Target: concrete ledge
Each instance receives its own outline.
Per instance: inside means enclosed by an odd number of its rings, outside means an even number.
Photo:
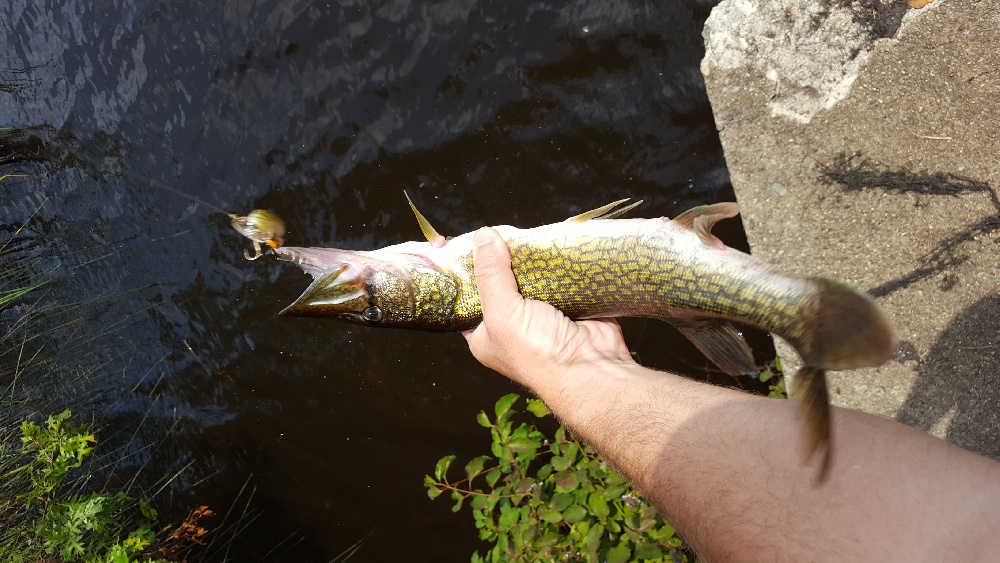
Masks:
[[[831,378],[834,403],[895,418],[1000,460],[1000,96],[1000,12],[974,0],[938,0],[923,10],[907,10],[903,2],[884,3],[781,0],[726,0],[715,8],[705,30],[707,54],[702,67],[752,252],[792,273],[833,276],[872,292],[893,321],[903,343],[897,359],[880,368],[834,373]],[[778,345],[783,357],[795,357],[789,347]],[[893,19],[903,26],[892,30]]]

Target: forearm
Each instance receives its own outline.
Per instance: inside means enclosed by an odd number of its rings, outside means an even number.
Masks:
[[[937,555],[954,557],[956,547],[972,546],[972,542],[993,542],[992,529],[1000,506],[998,464],[896,423],[854,411],[834,409],[834,464],[828,483],[816,487],[816,467],[803,465],[795,404],[710,386],[621,361],[577,365],[563,375],[530,382],[556,415],[632,479],[679,528],[698,552],[711,560],[896,559],[908,556],[921,561]],[[981,549],[997,546],[980,545],[968,553],[982,555]],[[951,542],[957,537],[966,538],[962,545]]]
[[[518,293],[508,250],[496,232],[483,228],[476,234],[474,252],[476,277],[484,312],[483,324],[465,334],[472,352],[482,363],[533,389],[571,429],[591,444],[630,478],[678,527],[701,556],[717,561],[996,560],[1000,555],[1000,535],[993,531],[1000,517],[1000,465],[895,422],[844,409],[833,409],[833,464],[827,482],[817,487],[815,467],[802,465],[800,427],[792,402],[748,395],[649,370],[634,363],[614,320],[571,321],[547,304],[523,299]]]

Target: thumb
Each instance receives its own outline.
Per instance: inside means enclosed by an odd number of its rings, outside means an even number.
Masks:
[[[499,312],[523,300],[518,291],[517,284],[511,268],[511,257],[508,247],[496,230],[485,226],[475,233],[473,241],[473,262],[476,281],[485,320],[494,312]]]

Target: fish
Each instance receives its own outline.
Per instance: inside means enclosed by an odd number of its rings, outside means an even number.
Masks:
[[[882,365],[894,356],[899,342],[888,319],[870,296],[842,282],[824,277],[799,277],[785,274],[763,260],[726,245],[711,232],[716,222],[739,215],[738,203],[724,202],[695,207],[674,218],[627,219],[619,217],[639,204],[623,199],[553,224],[524,229],[507,226],[494,227],[509,246],[518,289],[525,298],[548,302],[571,318],[644,317],[670,322],[719,368],[731,375],[758,375],[751,350],[734,323],[760,328],[789,341],[804,363],[793,379],[792,396],[799,404],[806,463],[819,454],[818,482],[825,482],[832,461],[830,412],[826,372]],[[431,226],[406,195],[425,240],[405,242],[370,251],[280,246],[270,250],[278,259],[296,264],[314,279],[297,300],[280,312],[284,315],[333,318],[363,325],[433,331],[464,331],[476,327],[483,317],[473,269],[473,232],[447,239]]]

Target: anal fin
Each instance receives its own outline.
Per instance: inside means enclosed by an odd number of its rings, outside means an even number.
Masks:
[[[679,331],[687,338],[708,358],[726,373],[733,376],[748,375],[756,375],[757,369],[751,350],[740,332],[730,324],[725,322],[719,322],[698,326],[674,322]]]
[[[791,394],[798,402],[799,415],[804,425],[803,435],[806,462],[820,452],[821,458],[817,483],[822,484],[828,476],[832,458],[831,435],[831,412],[825,374],[825,370],[806,366],[800,369],[795,375]]]

